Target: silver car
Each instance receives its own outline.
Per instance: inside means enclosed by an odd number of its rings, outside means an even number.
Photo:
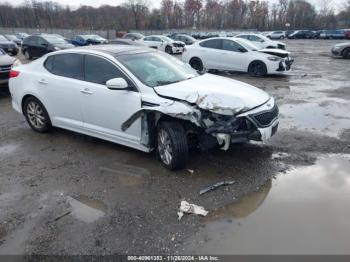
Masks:
[[[0,85],[3,85],[8,83],[10,71],[13,66],[16,66],[20,64],[20,61],[17,59],[8,55],[4,50],[0,49]]]
[[[338,57],[343,57],[345,59],[350,59],[350,42],[346,42],[348,43],[340,43],[335,45],[331,50],[332,55]]]

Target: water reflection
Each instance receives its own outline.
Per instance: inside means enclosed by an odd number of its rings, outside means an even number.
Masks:
[[[282,174],[275,180],[270,192],[266,198],[266,195],[270,189],[268,185],[260,191],[253,193],[242,200],[240,204],[233,204],[214,213],[205,223],[206,227],[193,239],[189,241],[189,252],[212,254],[350,254],[350,210],[348,206],[350,199],[350,155],[335,155],[319,159],[313,166],[295,168],[286,174]]]

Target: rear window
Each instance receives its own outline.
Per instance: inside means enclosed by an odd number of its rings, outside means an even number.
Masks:
[[[222,40],[218,39],[214,39],[212,40],[208,40],[201,43],[199,45],[202,47],[214,49],[221,49],[222,47]]]
[[[47,70],[53,74],[60,76],[81,80],[83,80],[82,55],[78,54],[57,54],[59,55],[55,55],[51,56],[45,61],[44,66]]]

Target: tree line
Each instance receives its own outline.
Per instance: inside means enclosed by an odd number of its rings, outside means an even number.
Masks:
[[[222,30],[248,29],[267,30],[292,29],[321,29],[350,28],[350,0],[346,0],[336,13],[331,0],[319,0],[318,9],[314,5],[305,0],[279,0],[272,4],[261,0],[162,0],[160,7],[151,9],[148,0],[127,0],[122,4],[118,6],[103,5],[97,8],[89,6],[81,6],[75,10],[69,6],[64,6],[56,2],[50,1],[24,0],[22,4],[15,6],[8,3],[0,3],[0,27],[45,28],[70,29],[105,30],[109,29],[121,31],[134,30],[194,29],[203,30],[207,29]]]

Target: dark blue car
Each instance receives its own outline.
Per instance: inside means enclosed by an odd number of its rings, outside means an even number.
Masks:
[[[101,44],[107,44],[108,42],[106,39],[101,37],[97,35],[75,35],[77,36],[73,36],[70,41],[73,45],[78,46],[96,45]]]
[[[325,31],[321,32],[319,38],[324,39],[344,39],[345,37],[345,30],[323,30]]]

